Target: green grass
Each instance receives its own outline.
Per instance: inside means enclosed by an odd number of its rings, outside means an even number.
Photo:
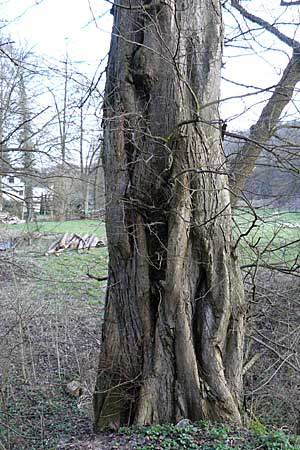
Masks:
[[[2,313],[0,335],[2,347],[0,358],[1,375],[0,398],[0,448],[10,449],[39,450],[43,449],[52,450],[58,448],[59,442],[85,436],[90,430],[90,407],[98,358],[100,329],[106,281],[100,282],[87,276],[87,272],[97,277],[105,277],[107,272],[107,247],[79,251],[73,250],[63,252],[59,255],[45,255],[49,245],[65,233],[94,234],[101,239],[105,237],[105,228],[102,222],[94,220],[83,220],[60,223],[35,223],[28,225],[20,225],[0,226],[0,234],[3,240],[15,236],[19,242],[15,250],[5,252],[4,259],[8,265],[2,264],[2,285],[0,303]],[[73,380],[79,381],[84,389],[82,400],[69,396],[65,389],[66,384]],[[15,268],[24,268],[27,272],[19,271]]]
[[[300,252],[300,213],[279,212],[272,210],[263,210],[256,212],[257,216],[248,211],[237,211],[235,217],[235,228],[234,232],[235,238],[239,240],[239,248],[241,255],[242,265],[258,264],[265,266],[273,265],[291,270],[297,266]]]
[[[69,296],[96,303],[102,300],[103,296],[101,290],[101,286],[105,287],[105,281],[101,282],[91,277],[102,278],[107,275],[107,249],[105,247],[88,250],[68,250],[59,254],[52,254],[48,256],[43,255],[38,259],[39,275],[39,279],[36,285],[37,289],[41,288],[50,294],[56,290],[60,290]],[[74,221],[45,223],[31,224],[36,227],[37,231],[42,234],[53,233],[58,236],[68,233],[74,233],[82,235],[89,234],[94,234],[100,238],[105,238],[105,227],[103,222],[92,220]],[[54,237],[51,242],[56,239]]]
[[[91,278],[88,274],[95,277],[101,278],[107,276],[107,252],[106,248],[96,248],[98,249],[76,251],[72,250],[61,253],[59,256],[53,255],[46,257],[42,257],[39,261],[39,278],[35,289],[43,288],[46,293],[50,294],[57,290],[63,291],[66,295],[91,302],[98,302],[102,300],[101,286],[105,286],[105,279],[102,283],[95,279]]]
[[[101,236],[105,236],[105,225],[103,221],[97,220],[71,220],[73,221],[57,222],[34,222],[26,224],[4,225],[0,225],[0,231],[9,229],[14,230],[21,232],[38,232],[44,234],[62,234],[66,233],[89,234],[95,234]]]
[[[258,265],[268,267],[273,266],[286,270],[293,269],[297,266],[300,252],[300,213],[264,209],[256,211],[256,218],[250,210],[236,210],[235,217],[234,237],[238,242],[238,246],[241,257],[241,265],[245,267],[253,265]],[[106,276],[107,260],[107,254],[106,249],[95,249],[97,250],[77,252],[73,251],[65,252],[58,257],[51,256],[47,258],[43,256],[39,259],[39,265],[43,272],[40,276],[39,285],[51,291],[50,281],[55,284],[55,289],[60,288],[76,296],[89,297],[93,301],[97,298],[99,283],[87,276],[88,272],[97,277],[102,277]],[[42,236],[53,236],[52,241],[65,233],[94,234],[101,238],[105,238],[105,224],[99,220],[76,220],[61,222],[39,222],[27,224],[11,225],[1,225],[0,230],[13,230],[18,233],[37,233]]]
[[[26,259],[26,266],[29,267],[34,280],[34,290],[38,292],[41,288],[45,295],[63,295],[69,297],[97,303],[102,302],[105,285],[105,279],[102,283],[91,277],[102,278],[107,276],[107,247],[84,250],[68,250],[58,254],[45,255],[50,244],[66,233],[75,233],[81,235],[95,235],[101,239],[105,239],[105,225],[102,221],[94,220],[75,220],[63,222],[40,222],[27,224],[9,225],[0,225],[0,232],[9,232],[19,236],[32,236],[30,246],[22,245],[17,247],[16,255],[23,266]]]

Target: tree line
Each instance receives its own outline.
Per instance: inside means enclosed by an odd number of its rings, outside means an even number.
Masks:
[[[0,113],[0,210],[14,207],[17,212],[24,208],[27,220],[32,220],[34,213],[34,187],[44,188],[49,205],[45,207],[41,198],[40,212],[50,211],[52,219],[63,220],[80,211],[98,210],[103,208],[103,178],[101,158],[102,143],[100,118],[100,111],[102,99],[100,90],[93,78],[79,72],[75,64],[65,55],[65,59],[53,63],[38,57],[25,49],[18,48],[11,38],[2,37],[2,51],[0,61],[0,94],[2,107]],[[8,176],[15,176],[21,180],[25,190],[22,195],[9,189]]]

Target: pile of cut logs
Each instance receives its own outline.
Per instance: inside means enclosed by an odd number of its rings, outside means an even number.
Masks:
[[[95,248],[103,247],[106,245],[105,242],[94,235],[87,235],[81,236],[77,234],[72,234],[66,233],[60,238],[58,240],[51,244],[46,253],[46,255],[63,253],[61,252],[72,249],[79,250],[87,249],[89,250]]]
[[[4,212],[0,212],[0,223],[5,224],[14,224],[25,223],[25,220],[22,220],[17,217],[18,216],[13,216],[8,213]]]

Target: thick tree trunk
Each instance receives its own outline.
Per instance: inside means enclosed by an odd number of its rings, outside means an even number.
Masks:
[[[104,162],[106,181],[106,217],[109,257],[109,276],[99,369],[94,400],[96,429],[111,423],[119,424],[173,422],[183,417],[192,419],[209,418],[214,420],[239,422],[242,379],[244,296],[236,258],[231,249],[231,213],[218,120],[218,108],[222,39],[222,21],[219,0],[147,1],[142,9],[140,1],[124,0],[114,6],[114,24],[107,78],[105,103]]]

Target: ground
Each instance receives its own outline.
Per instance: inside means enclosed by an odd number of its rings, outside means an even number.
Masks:
[[[102,248],[89,251],[71,252],[57,256],[44,256],[49,244],[65,231],[64,225],[56,224],[49,224],[30,228],[8,227],[1,229],[1,241],[12,239],[16,246],[14,250],[0,253],[0,306],[2,313],[0,325],[0,379],[1,383],[0,402],[0,448],[5,450],[16,449],[51,449],[61,445],[73,437],[85,436],[91,432],[91,401],[99,351],[99,339],[103,308],[104,284],[87,276],[87,272],[102,276],[106,274],[106,250]],[[68,231],[87,232],[103,236],[104,230],[103,224],[92,221],[68,223]],[[70,396],[66,391],[66,385],[73,380],[78,381],[82,387],[82,396],[78,398]]]
[[[0,252],[0,306],[1,310],[0,335],[0,450],[80,450],[137,449],[141,450],[180,449],[228,450],[233,449],[300,449],[297,443],[291,443],[282,432],[268,434],[259,421],[250,423],[251,431],[230,429],[225,426],[209,425],[204,423],[191,425],[186,429],[170,427],[156,427],[131,431],[123,429],[121,433],[105,432],[99,436],[93,436],[91,403],[99,352],[105,283],[95,279],[106,277],[107,259],[106,248],[91,250],[65,252],[58,256],[44,256],[49,244],[66,232],[95,235],[105,239],[104,223],[96,220],[86,220],[61,223],[44,223],[27,226],[0,226],[0,242],[12,241],[16,248]],[[256,278],[255,307],[249,315],[249,330],[262,333],[271,351],[254,340],[248,358],[257,353],[264,355],[247,374],[247,391],[250,413],[254,412],[265,423],[281,426],[287,423],[291,431],[297,416],[299,373],[292,368],[297,364],[299,347],[298,310],[293,307],[299,303],[299,284],[296,278],[277,272],[272,281],[267,280],[266,271]],[[237,218],[237,227],[246,235],[239,243],[243,255],[242,264],[246,266],[256,265],[258,255],[262,256],[265,267],[270,263],[292,265],[299,252],[299,214],[283,214],[271,215],[265,210],[259,226],[246,233],[251,221],[247,213]],[[80,397],[72,397],[65,388],[70,381],[77,381],[83,390]],[[253,299],[253,280],[247,271],[246,288],[251,303]],[[297,241],[291,246],[285,247],[287,239]],[[274,233],[277,237],[267,244]],[[276,377],[270,370],[275,367]],[[270,282],[274,288],[270,294]],[[256,307],[259,300],[263,306]],[[263,340],[257,333],[255,338]]]
[[[273,450],[277,449],[294,450],[300,450],[300,441],[295,437],[287,437],[282,431],[271,432],[267,433],[265,429],[262,425],[252,423],[251,429],[231,427],[227,425],[213,424],[203,422],[196,424],[189,424],[183,427],[170,425],[159,425],[147,428],[143,427],[135,429],[124,429],[117,433],[104,433],[100,436],[89,437],[82,440],[67,444],[58,450],[114,450],[118,449],[129,450],[223,450]]]

